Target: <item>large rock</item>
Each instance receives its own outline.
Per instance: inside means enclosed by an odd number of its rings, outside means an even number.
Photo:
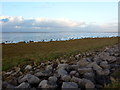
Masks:
[[[69,69],[69,65],[67,64],[59,64],[57,68],[60,69],[61,68],[65,69]]]
[[[92,68],[79,68],[78,71],[81,75],[82,74],[89,72],[93,72]]]
[[[78,70],[79,66],[77,65],[70,65],[69,69],[72,70]]]
[[[96,71],[97,75],[106,75],[106,76],[110,74],[110,70],[108,69],[103,69],[105,70],[100,70]]]
[[[109,56],[111,55],[107,52],[101,52],[99,55],[99,56],[102,60],[106,60],[111,63],[116,61],[116,57],[112,56]]]
[[[77,65],[80,67],[84,67],[90,63],[85,59],[83,59],[79,61],[78,60]]]
[[[109,66],[107,61],[104,61],[100,63],[100,66],[104,69],[109,69],[111,67]]]
[[[103,85],[107,84],[111,82],[110,80],[110,77],[108,76],[100,75],[96,75],[95,80],[96,80],[96,84],[99,84],[105,86]]]
[[[47,80],[43,80],[43,82],[42,80],[38,86],[38,88],[49,88],[48,81]]]
[[[54,83],[58,82],[57,81],[57,77],[53,76],[52,76],[48,78],[49,82]]]
[[[91,88],[95,88],[95,86],[93,82],[87,79],[83,78],[80,83],[79,81],[79,83],[81,86],[82,87],[87,88],[85,89]]]
[[[21,88],[19,89],[26,88],[30,88],[30,84],[25,82],[22,83],[15,88]]]
[[[99,71],[97,70],[102,70],[102,68],[95,62],[93,62],[91,63],[85,67],[93,68],[93,70]]]
[[[24,78],[19,79],[19,83],[21,83],[27,81],[29,82],[27,83],[34,84],[41,82],[39,81],[41,80],[37,77],[33,75],[29,74],[28,74],[23,77]]]
[[[5,81],[2,82],[2,86],[3,90],[5,88],[10,88],[11,89],[15,87],[16,86],[14,86],[9,83]]]
[[[62,86],[63,90],[65,88],[69,89],[67,88],[78,88],[78,87],[77,83],[71,82],[63,82]]]
[[[31,65],[27,65],[25,68],[25,70],[31,70],[32,68],[32,66]]]
[[[69,75],[65,75],[61,77],[62,80],[68,82],[72,79],[71,78]]]
[[[52,65],[47,65],[46,68],[46,72],[48,70],[52,71],[53,69]]]
[[[57,70],[59,76],[60,75],[61,76],[68,75],[68,73],[65,69],[61,68]]]
[[[74,70],[70,72],[70,74],[71,76],[76,74],[78,72]]]
[[[93,82],[89,81],[88,80],[86,84],[85,85],[86,90],[87,89],[91,89],[95,88],[95,86]]]
[[[52,75],[52,72],[50,70],[46,70],[44,71],[35,73],[34,75],[38,77],[48,77]]]
[[[71,79],[71,82],[74,82],[79,84],[81,81],[81,79],[73,76]]]
[[[94,78],[95,80],[95,74],[92,72],[87,73],[89,72],[85,73],[84,73],[83,77],[86,79],[91,80],[93,82],[95,82]]]
[[[47,88],[57,88],[57,84],[53,84],[52,82],[52,84],[48,81],[46,80],[44,80],[40,82],[38,86],[38,88],[44,88],[42,89]]]

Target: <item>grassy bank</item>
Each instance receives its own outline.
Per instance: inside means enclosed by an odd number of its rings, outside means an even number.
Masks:
[[[32,61],[34,61],[38,62],[44,60],[53,60],[62,56],[68,56],[72,54],[74,54],[80,52],[84,52],[101,48],[109,45],[113,45],[117,43],[118,43],[118,38],[114,38],[116,37],[112,38],[100,38],[84,39],[73,40],[65,41],[61,41],[45,42],[28,43],[24,43],[8,44],[3,44],[2,47],[2,51],[3,65],[2,63],[3,67],[3,70],[5,70],[9,69],[14,66],[25,63]]]

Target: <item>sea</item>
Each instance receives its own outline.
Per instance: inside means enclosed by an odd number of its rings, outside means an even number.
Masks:
[[[41,42],[45,41],[43,42],[54,41],[59,41],[64,40],[77,39],[86,38],[90,38],[105,37],[117,37],[118,35],[118,33],[114,32],[107,32],[101,33],[81,32],[4,32],[0,33],[0,34],[2,37],[0,39],[0,43],[4,42],[7,43],[16,43],[24,41],[27,42],[32,41],[37,42]]]

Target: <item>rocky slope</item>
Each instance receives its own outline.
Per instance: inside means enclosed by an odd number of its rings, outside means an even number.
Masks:
[[[120,55],[118,47],[118,45],[114,45],[113,47],[107,47],[104,49],[97,51],[87,53],[83,54],[78,54],[74,56],[69,57],[69,59],[65,59],[59,60],[59,59],[52,61],[47,61],[44,63],[39,64],[41,65],[36,65],[34,62],[34,65],[27,65],[24,67],[16,67],[12,70],[8,72],[3,72],[3,83],[2,85],[4,89],[7,88],[31,88],[35,90],[38,88],[54,88],[58,89],[67,88],[78,88],[82,90],[88,88],[93,88],[98,89],[104,87],[105,84],[111,83],[111,78],[112,78],[111,74],[118,68],[120,67]]]

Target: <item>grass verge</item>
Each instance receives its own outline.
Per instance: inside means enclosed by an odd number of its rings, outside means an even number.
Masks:
[[[60,57],[65,56],[65,55],[68,56],[72,54],[75,54],[79,52],[84,52],[94,50],[105,47],[106,46],[110,46],[115,44],[118,43],[118,37],[113,37],[111,38],[92,38],[80,39],[65,41],[60,41],[44,42],[26,43],[22,43],[2,44],[2,71],[7,70],[13,67],[14,66],[22,64],[25,62],[32,62],[30,61],[39,62],[45,60],[53,60]]]

